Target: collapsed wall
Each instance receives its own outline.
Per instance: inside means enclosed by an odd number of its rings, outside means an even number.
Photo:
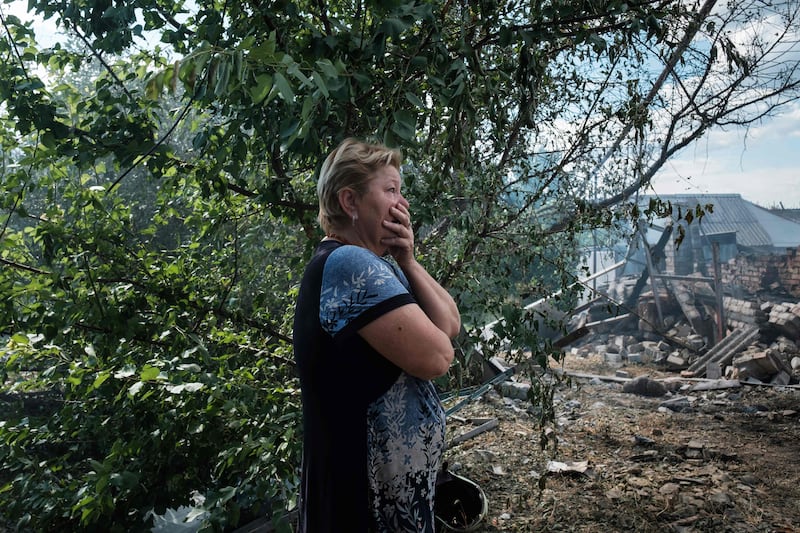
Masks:
[[[627,309],[630,318],[624,321],[600,321],[608,325],[593,330],[594,335],[572,349],[575,354],[601,353],[609,364],[652,363],[680,372],[686,376],[766,381],[777,385],[800,381],[800,253],[799,249],[789,249],[787,254],[741,254],[724,264],[721,278],[723,290],[724,333],[721,340],[718,311],[719,301],[713,287],[713,281],[697,272],[688,276],[664,276],[654,285],[647,283],[653,290],[632,294],[637,279],[627,277],[614,280],[609,284],[607,294],[612,301],[632,301],[636,307]],[[592,316],[595,309],[590,309],[590,319],[601,320],[601,316]]]
[[[793,297],[800,298],[800,247],[793,249],[788,249],[786,254],[758,254],[752,253],[739,255],[722,265],[722,282],[733,289],[734,294],[754,294],[783,291]]]

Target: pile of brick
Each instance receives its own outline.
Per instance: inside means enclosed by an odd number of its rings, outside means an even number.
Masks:
[[[722,280],[726,285],[739,287],[752,294],[757,294],[763,291],[773,291],[779,288],[796,297],[800,297],[800,248],[788,250],[786,254],[763,254],[741,255],[732,259],[726,264],[722,265]]]
[[[791,339],[796,339],[800,338],[800,303],[791,303],[787,302],[775,304],[771,302],[766,302],[760,306],[761,313],[766,316],[766,327],[774,331]]]
[[[751,325],[756,325],[760,326],[766,323],[769,311],[764,311],[761,304],[755,301],[749,300],[744,300],[731,297],[723,297],[723,304],[725,315],[727,325],[732,329],[741,328]]]
[[[714,379],[725,378],[793,385],[800,380],[800,246],[783,254],[741,254],[722,265],[721,288],[713,286],[707,273],[661,275],[653,282],[644,275],[625,276],[609,282],[607,293],[612,301],[626,302],[624,320],[593,318],[591,324],[603,324],[603,328],[592,326],[591,345],[572,350],[580,356],[591,352],[602,355],[608,365],[617,367],[627,364],[653,364],[678,372],[687,377]],[[720,325],[719,300],[721,296],[725,322]],[[590,311],[602,305],[595,304]]]
[[[768,333],[772,332],[792,338],[800,338],[800,303],[784,302],[775,302],[769,301],[762,303],[750,300],[743,300],[730,297],[724,297],[723,302],[727,325],[732,329],[754,325]]]
[[[767,348],[756,345],[751,345],[740,355],[733,359],[732,364],[727,370],[726,377],[743,381],[750,381],[767,382],[779,385],[785,385],[789,383],[793,374],[792,362],[787,359],[791,358],[794,362],[797,358],[797,347],[795,343],[782,337],[779,341]],[[795,361],[794,366],[799,363]]]
[[[681,373],[685,377],[735,380],[783,385],[800,382],[800,303],[775,302],[762,304],[727,297],[724,303],[728,313],[728,331],[726,337],[714,345],[707,345],[709,339],[698,334],[685,322],[678,322],[663,335],[654,336],[639,329],[639,335],[606,333],[595,335],[590,343],[570,349],[574,355],[585,357],[592,353],[601,355],[609,366],[618,368],[627,364],[650,364]],[[653,341],[642,337],[657,337]]]

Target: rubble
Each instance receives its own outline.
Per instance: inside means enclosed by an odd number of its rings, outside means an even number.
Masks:
[[[467,412],[497,421],[490,430],[475,434],[461,424],[450,424],[448,431],[470,438],[453,441],[448,453],[456,466],[476,479],[497,504],[490,508],[486,531],[562,530],[583,523],[589,532],[612,525],[621,531],[755,531],[753,524],[768,524],[761,531],[791,531],[800,522],[797,456],[800,365],[800,283],[783,286],[774,279],[800,280],[800,271],[769,278],[769,284],[759,282],[749,266],[746,286],[737,286],[733,261],[727,264],[724,284],[702,272],[662,275],[651,264],[650,283],[647,273],[618,277],[599,289],[613,302],[624,302],[615,316],[607,301],[584,307],[571,321],[589,329],[588,334],[562,346],[564,361],[553,361],[550,372],[571,378],[560,384],[553,380],[555,420],[543,421],[540,408],[530,405],[532,387],[523,374],[508,373],[509,362],[496,367],[490,376],[505,378],[473,396],[477,401],[463,405]],[[564,502],[581,500],[588,505],[564,506]]]
[[[728,531],[736,533],[759,531],[795,531],[800,519],[797,452],[799,388],[750,387],[737,380],[671,377],[666,369],[649,371],[645,365],[628,365],[629,374],[645,372],[639,376],[595,376],[586,370],[602,371],[605,359],[597,353],[583,358],[569,352],[564,372],[579,377],[580,385],[558,386],[553,399],[556,420],[541,428],[523,400],[502,397],[498,387],[464,408],[462,417],[455,417],[447,431],[456,436],[483,420],[498,420],[498,426],[449,448],[446,456],[455,471],[463,473],[482,487],[490,501],[484,531],[498,533],[510,531],[683,531]],[[664,396],[648,396],[622,391],[627,383],[660,383],[668,390]],[[556,447],[544,449],[542,439]]]
[[[656,244],[649,243],[641,224],[637,236],[630,244],[623,267],[618,263],[601,273],[609,278],[604,284],[593,289],[594,304],[573,319],[593,327],[588,337],[572,345],[571,355],[603,354],[609,366],[618,369],[630,364],[652,365],[678,373],[685,378],[733,379],[779,385],[797,384],[800,373],[800,347],[800,248],[777,251],[740,250],[733,254],[727,249],[725,262],[720,259],[719,242],[736,242],[735,234],[689,244],[689,250],[680,250],[670,241],[671,229],[665,228]],[[608,311],[609,303],[619,305],[618,318]],[[710,245],[712,253],[699,247]],[[634,264],[629,261],[638,254]],[[618,276],[613,272],[626,272]]]
[[[628,365],[649,365],[674,372],[684,378],[736,379],[753,384],[791,385],[800,382],[800,302],[784,299],[768,299],[768,295],[752,295],[724,296],[721,300],[724,308],[721,314],[709,302],[713,295],[706,278],[697,275],[679,276],[659,288],[657,298],[653,292],[640,293],[636,305],[639,320],[618,321],[608,328],[610,321],[606,318],[603,328],[594,328],[587,337],[570,347],[570,354],[582,357],[592,354],[601,354],[610,368],[621,369]],[[635,278],[627,277],[610,282],[607,291],[618,298],[630,300],[630,292],[636,285]],[[721,332],[710,326],[720,315],[724,316],[725,324]],[[596,320],[587,324],[600,323]]]
[[[623,392],[652,397],[658,397],[665,396],[668,391],[667,387],[662,383],[652,379],[647,374],[636,378],[628,382],[623,385]]]
[[[721,372],[720,368],[725,366],[729,363],[736,353],[753,341],[758,337],[759,331],[757,327],[751,325],[747,325],[736,329],[723,339],[705,354],[697,358],[694,362],[683,375],[687,377],[702,377],[707,374],[709,378],[714,379],[721,377]]]

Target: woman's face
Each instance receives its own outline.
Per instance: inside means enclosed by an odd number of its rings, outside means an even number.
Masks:
[[[387,250],[387,246],[381,243],[381,239],[396,236],[393,232],[383,226],[383,220],[393,221],[394,217],[390,213],[390,207],[402,205],[406,209],[410,208],[408,203],[401,193],[402,181],[398,169],[392,166],[386,166],[374,173],[369,183],[368,188],[364,195],[356,198],[356,206],[358,217],[354,227],[356,233],[367,248],[379,255],[383,255]]]

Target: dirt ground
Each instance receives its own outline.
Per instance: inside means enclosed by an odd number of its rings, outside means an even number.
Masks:
[[[476,482],[485,491],[489,513],[473,531],[493,532],[567,531],[576,532],[800,532],[800,387],[744,386],[705,391],[691,390],[699,381],[671,381],[667,396],[651,397],[622,392],[623,382],[582,376],[557,385],[554,400],[557,423],[544,429],[545,438],[558,445],[542,450],[542,427],[538,426],[529,403],[492,391],[452,413],[448,421],[448,438],[454,439],[489,419],[497,419],[497,427],[449,447],[445,457],[451,470]],[[679,376],[642,365],[610,369],[601,358],[568,356],[563,366],[567,374],[614,376],[617,370],[625,370],[633,377],[645,375],[658,380]],[[677,401],[678,409],[661,406],[667,400]]]

